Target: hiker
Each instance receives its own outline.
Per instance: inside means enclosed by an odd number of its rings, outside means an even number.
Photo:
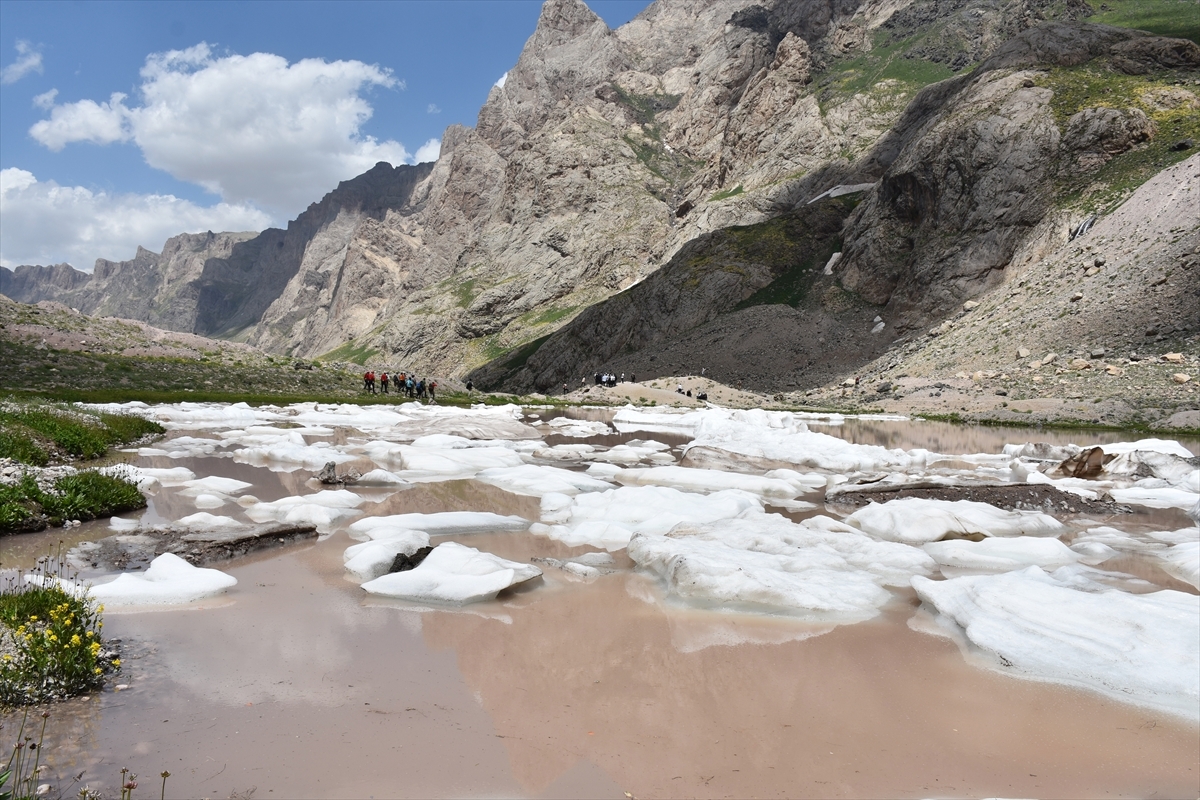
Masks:
[[[684,394],[683,386],[680,384],[677,385],[676,393],[680,394]]]
[[[437,385],[436,381],[431,381],[428,387],[429,395],[431,402],[436,403],[436,391]]]
[[[374,371],[368,371],[366,374],[367,391],[372,395],[376,394],[376,377]]]
[[[369,392],[371,388],[370,384],[371,378],[371,373],[368,371],[363,373],[363,389],[365,392]]]
[[[469,393],[473,391],[474,387],[473,383],[469,378],[466,384],[466,389]]]
[[[384,372],[381,377],[380,382],[382,394],[389,394],[389,378],[388,373]]]
[[[594,373],[595,385],[601,385],[602,378],[601,373],[598,371]]]
[[[630,382],[632,383],[636,383],[636,378],[634,373],[630,373]]]

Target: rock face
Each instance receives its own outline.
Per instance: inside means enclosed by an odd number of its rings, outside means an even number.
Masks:
[[[88,314],[140,320],[165,329],[214,336],[227,336],[258,324],[265,310],[280,297],[307,258],[321,258],[318,254],[343,251],[359,226],[368,226],[385,217],[388,211],[405,206],[415,185],[429,174],[433,165],[391,167],[382,163],[362,175],[344,183],[289,224],[287,230],[269,229],[263,232],[182,234],[168,240],[159,254],[140,247],[132,260],[116,262],[98,258],[91,276],[63,264],[52,267],[18,267],[16,271],[0,273],[2,293],[20,302],[58,301]]]
[[[485,379],[529,387],[557,385],[582,366],[682,340],[719,318],[773,285],[797,314],[741,314],[740,319],[786,319],[800,331],[833,336],[839,324],[858,331],[863,314],[876,332],[860,344],[865,357],[893,337],[924,326],[1017,275],[1065,240],[1071,219],[1058,200],[1126,167],[1126,154],[1159,145],[1159,123],[1197,99],[1165,73],[1200,66],[1200,48],[1190,42],[1077,22],[1042,22],[1052,7],[1040,0],[918,0],[904,5],[882,0],[659,0],[618,30],[611,30],[579,0],[549,0],[515,65],[482,107],[476,128],[449,127],[437,164],[394,168],[384,164],[341,186],[282,231],[173,239],[160,257],[142,250],[133,261],[102,268],[86,287],[64,290],[92,297],[92,310],[159,320],[155,323],[225,337],[240,332],[260,348],[305,357],[332,356],[455,376],[491,361]],[[806,245],[790,238],[791,266],[728,244],[822,212],[805,203],[841,184],[871,186],[844,221],[818,220]],[[787,289],[799,266],[836,249],[844,254],[828,277],[801,270],[826,303]],[[1121,90],[1104,96],[1076,90],[1082,71],[1091,69]],[[138,285],[140,298],[115,297],[117,286]],[[798,363],[816,363],[827,349],[818,343]],[[1086,6],[1069,2],[1063,20],[1084,14]],[[1135,88],[1110,76],[1140,76]],[[1151,173],[1118,176],[1135,185]]]

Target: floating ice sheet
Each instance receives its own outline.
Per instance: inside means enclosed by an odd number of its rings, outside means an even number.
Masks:
[[[637,564],[665,581],[670,593],[702,605],[741,607],[848,621],[870,618],[893,596],[883,586],[906,586],[913,575],[929,574],[936,566],[928,554],[908,545],[877,541],[857,530],[822,516],[796,524],[778,515],[749,514],[744,517],[707,525],[680,525],[664,536],[640,533],[631,538],[627,552]]]
[[[550,433],[565,436],[583,438],[609,434],[613,432],[605,422],[573,419],[566,417],[556,417],[548,422],[547,427],[551,428]]]
[[[1173,545],[1164,551],[1160,551],[1158,555],[1165,562],[1164,567],[1168,573],[1200,589],[1200,542],[1192,541]]]
[[[429,514],[417,513],[365,518],[352,523],[348,529],[351,537],[376,540],[386,539],[413,530],[425,531],[431,536],[527,530],[530,522],[518,516],[505,516],[487,512],[439,512]]]
[[[573,495],[581,492],[602,491],[613,488],[610,483],[582,473],[549,466],[525,464],[520,466],[490,469],[479,472],[475,479],[518,494],[540,497],[545,494],[554,492]]]
[[[390,538],[378,541],[368,541],[348,547],[344,554],[345,569],[353,577],[361,582],[372,580],[386,574],[399,553],[410,557],[422,548],[429,545],[429,535],[422,531],[403,531]]]
[[[978,542],[966,540],[938,541],[925,544],[923,549],[941,565],[964,569],[995,571],[1010,571],[1034,565],[1052,569],[1080,561],[1081,555],[1055,538],[1021,536],[1012,538],[987,538]]]
[[[258,503],[247,508],[245,513],[251,520],[261,523],[273,521],[291,524],[313,524],[323,533],[327,532],[334,523],[357,513],[357,507],[365,501],[360,495],[344,490],[327,490],[308,495],[286,497],[275,501]]]
[[[726,490],[707,495],[689,493],[670,488],[653,486],[619,487],[603,492],[593,492],[571,497],[560,494],[546,494],[542,499],[542,525],[532,526],[530,531],[548,536],[572,546],[587,545],[612,551],[625,547],[634,533],[664,534],[680,523],[702,523],[733,518],[749,510],[760,511],[763,505],[758,497],[738,490]]]
[[[385,575],[363,584],[362,588],[372,594],[429,603],[441,603],[461,605],[495,598],[502,590],[542,575],[541,570],[532,565],[509,561],[454,542],[446,542],[439,545],[414,569]]]
[[[1066,587],[1036,566],[1021,571],[992,576],[967,576],[939,582],[916,576],[911,581],[919,596],[964,634],[971,643],[996,657],[1007,672],[1090,688],[1124,702],[1132,702],[1200,720],[1200,597],[1169,590],[1137,595],[1116,590],[1080,591]]]
[[[473,446],[469,440],[444,441],[439,436],[436,447],[434,441],[406,445],[380,441],[374,441],[362,446],[362,451],[384,469],[394,469],[400,478],[411,481],[435,481],[468,478],[483,470],[519,466],[524,463],[519,453],[510,447],[500,446]],[[451,440],[459,437],[444,437]]]
[[[699,469],[675,466],[661,466],[663,467],[623,469],[614,476],[620,484],[635,486],[666,486],[692,491],[709,492],[727,489],[736,489],[768,497],[793,498],[803,490],[803,485],[781,479],[707,469]]]
[[[876,537],[887,540],[914,543],[935,542],[950,534],[982,534],[986,536],[1057,536],[1065,530],[1063,524],[1043,513],[1031,511],[1006,511],[984,503],[963,500],[949,501],[915,498],[901,498],[880,504],[871,503],[847,517],[846,522]]]
[[[155,558],[144,573],[123,573],[111,582],[91,587],[90,595],[101,603],[115,606],[167,605],[182,604],[218,595],[237,583],[236,578],[218,570],[194,567],[182,558],[168,552]]]

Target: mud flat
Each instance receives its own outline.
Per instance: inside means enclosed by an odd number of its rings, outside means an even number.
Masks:
[[[85,783],[112,793],[122,765],[145,777],[169,770],[168,796],[332,797],[505,795],[538,797],[985,796],[1195,795],[1200,784],[1195,755],[1200,705],[1189,682],[1200,630],[1183,624],[1167,635],[1148,618],[1132,655],[1106,654],[1109,687],[1097,682],[1066,639],[1082,636],[1100,651],[1123,640],[1104,625],[1140,602],[1187,614],[1200,598],[1187,558],[1195,544],[1189,446],[1105,435],[1104,445],[1159,465],[1157,475],[1112,472],[1087,482],[1049,476],[1032,490],[1119,498],[1067,510],[1002,502],[1003,482],[1038,465],[1002,450],[1031,440],[1030,432],[932,427],[900,420],[824,420],[750,412],[571,412],[572,422],[540,409],[392,410],[307,406],[255,409],[195,404],[144,409],[173,429],[168,440],[129,457],[155,485],[138,526],[173,530],[200,510],[252,532],[256,525],[314,526],[320,536],[212,564],[238,580],[225,594],[182,606],[109,610],[105,631],[123,640],[123,687],[59,705],[45,753],[55,781],[86,769]],[[433,546],[451,541],[542,570],[543,575],[486,601],[457,607],[369,596],[346,570],[348,548],[397,541],[420,528]],[[945,497],[903,497],[861,508],[825,504],[826,489],[880,475],[918,487],[933,477],[953,487],[1002,487],[943,518]],[[1049,628],[1015,605],[986,600],[992,580],[1010,581],[1015,600],[1044,593],[1113,615],[1089,621],[1044,612]],[[371,485],[332,491],[312,479],[331,452],[362,474],[379,469]],[[20,563],[61,532],[93,542],[117,530],[92,522],[72,531],[31,534],[3,560]],[[1143,656],[1171,666],[1151,688],[1121,677]],[[687,469],[679,465],[693,445],[725,456],[725,469]],[[885,509],[898,521],[913,501],[924,503],[918,524],[888,528],[862,510]],[[981,529],[980,541],[938,533],[936,522]],[[997,641],[973,630],[973,609],[988,613]],[[925,588],[965,586],[959,608]],[[1074,435],[1042,434],[1052,447],[1093,444]],[[87,577],[100,586],[113,574],[89,566]],[[436,433],[450,425],[473,436]]]

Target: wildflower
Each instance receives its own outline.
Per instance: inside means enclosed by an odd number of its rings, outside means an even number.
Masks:
[[[86,636],[91,639],[94,635],[94,632],[90,630],[86,632]]]
[[[82,642],[81,638],[77,633],[71,637],[70,644],[73,646],[79,646]]]
[[[111,663],[114,667],[118,667],[119,668],[121,664],[121,660],[119,659],[113,659]]]

